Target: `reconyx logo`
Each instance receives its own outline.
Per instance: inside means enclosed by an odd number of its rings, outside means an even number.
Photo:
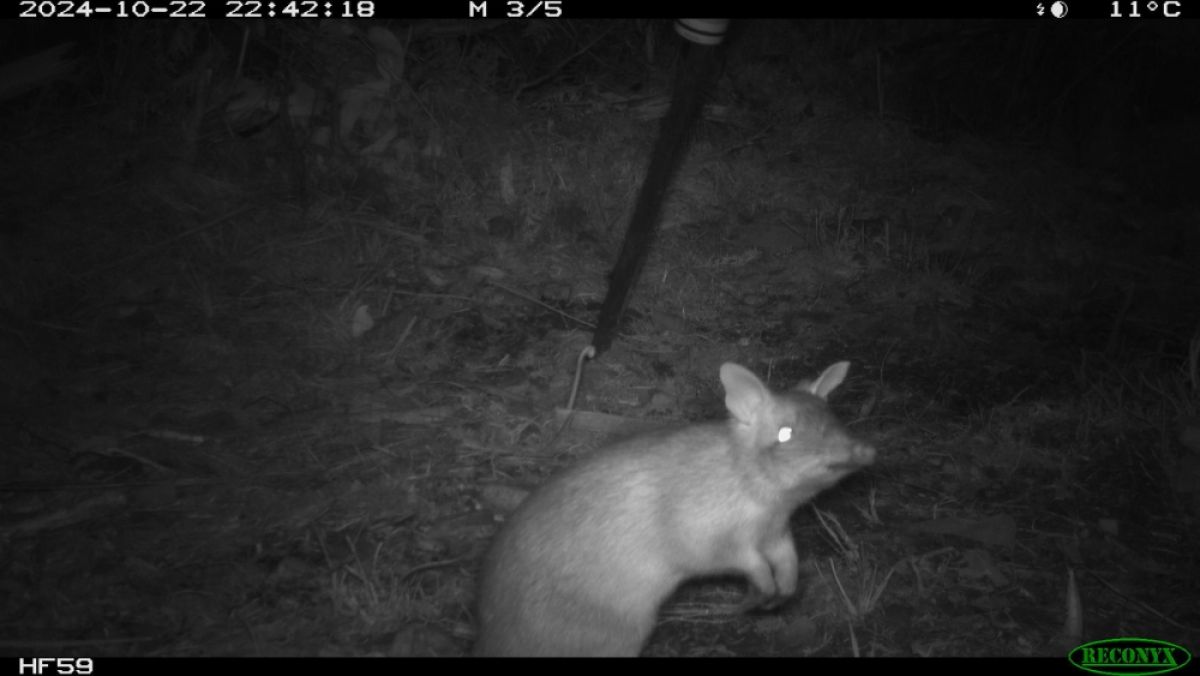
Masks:
[[[1140,638],[1115,638],[1090,642],[1077,647],[1069,653],[1068,660],[1083,671],[1110,676],[1149,676],[1171,672],[1181,668],[1191,660],[1191,654],[1185,649],[1169,642]]]

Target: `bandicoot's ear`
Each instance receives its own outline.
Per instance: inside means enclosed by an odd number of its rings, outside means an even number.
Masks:
[[[720,378],[726,393],[725,402],[727,408],[735,419],[744,424],[752,424],[756,418],[758,413],[770,396],[769,390],[758,377],[742,366],[732,363],[724,363],[720,369]]]
[[[849,362],[841,361],[830,366],[819,376],[814,381],[801,383],[798,389],[807,391],[823,399],[827,399],[828,395],[842,383],[848,371]]]

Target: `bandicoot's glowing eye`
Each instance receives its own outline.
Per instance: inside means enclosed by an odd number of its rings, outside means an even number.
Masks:
[[[788,426],[780,427],[777,433],[777,441],[780,443],[784,443],[789,442],[792,437],[792,428]]]

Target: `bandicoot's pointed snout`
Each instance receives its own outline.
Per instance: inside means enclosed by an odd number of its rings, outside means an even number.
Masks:
[[[830,469],[836,471],[842,470],[851,471],[873,464],[876,453],[875,448],[869,444],[857,441],[852,441],[846,450],[845,456],[830,464]]]
[[[876,454],[874,446],[860,442],[855,444],[851,451],[851,456],[854,463],[860,466],[870,465],[874,462]]]

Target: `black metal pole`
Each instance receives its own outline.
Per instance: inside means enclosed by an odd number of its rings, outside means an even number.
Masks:
[[[592,343],[599,355],[612,344],[632,290],[636,285],[646,259],[657,228],[663,199],[687,147],[694,124],[703,105],[712,75],[716,68],[718,47],[688,43],[669,110],[661,123],[659,135],[618,259],[609,276],[609,290],[603,303]]]

